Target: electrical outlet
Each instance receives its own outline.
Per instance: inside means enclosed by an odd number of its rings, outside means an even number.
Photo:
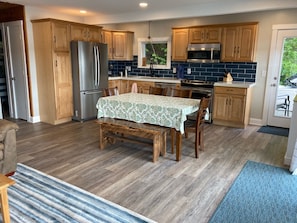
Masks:
[[[176,67],[173,67],[173,74],[176,74],[177,70]]]
[[[131,66],[127,66],[124,68],[128,71],[131,71]]]
[[[187,74],[191,74],[191,68],[187,68]]]

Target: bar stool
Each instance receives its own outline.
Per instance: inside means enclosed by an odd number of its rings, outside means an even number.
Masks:
[[[15,183],[15,181],[9,178],[4,175],[0,174],[0,191],[1,207],[1,211],[2,215],[3,223],[9,223],[10,221],[9,206],[8,201],[7,188]]]

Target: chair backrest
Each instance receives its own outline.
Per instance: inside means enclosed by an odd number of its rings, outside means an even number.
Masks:
[[[119,94],[118,93],[118,88],[116,87],[112,88],[108,88],[104,89],[104,96],[111,96]]]
[[[167,91],[167,88],[157,87],[150,86],[149,90],[149,94],[160,95],[166,95]]]
[[[196,129],[199,129],[201,125],[205,122],[205,116],[207,113],[208,108],[210,103],[210,97],[203,97],[200,101],[199,110],[198,108],[196,123]]]
[[[190,89],[182,89],[174,88],[170,88],[168,93],[166,94],[169,96],[176,97],[191,98],[192,96],[192,90]]]

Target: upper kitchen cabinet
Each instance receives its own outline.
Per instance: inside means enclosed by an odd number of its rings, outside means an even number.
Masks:
[[[101,42],[101,32],[102,28],[98,26],[79,24],[71,24],[71,40],[75,40],[90,41]]]
[[[221,42],[221,33],[222,29],[221,27],[213,26],[207,26],[203,27],[194,27],[189,29],[189,43],[217,43]]]
[[[104,30],[103,32],[103,36],[102,41],[108,45],[108,58],[111,60],[133,60],[133,41],[134,33],[129,31],[114,31]]]
[[[39,109],[40,117],[40,121],[52,124],[58,124],[71,121],[73,112],[72,81],[71,66],[70,51],[69,47],[70,43],[70,24],[62,21],[50,19],[45,19],[41,20],[32,20],[33,29],[36,65],[38,89]]]
[[[222,40],[221,61],[224,62],[253,62],[254,58],[255,47],[258,27],[257,23],[248,23],[250,24],[233,25],[227,26],[223,28]]]
[[[173,28],[172,31],[172,61],[186,61],[187,59],[187,50],[189,35],[189,29],[187,28]]]
[[[51,30],[52,30],[51,34],[52,34],[53,50],[58,51],[69,51],[70,47],[69,45],[70,35],[70,28],[69,24],[66,23],[61,21],[53,21],[55,22],[50,22]]]

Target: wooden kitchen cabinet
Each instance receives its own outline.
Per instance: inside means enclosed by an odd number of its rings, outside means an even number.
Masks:
[[[121,80],[120,85],[120,94],[125,93],[131,92],[131,87],[129,90],[129,80]]]
[[[122,91],[121,86],[121,80],[109,80],[108,82],[108,86],[109,88],[113,88],[117,87],[118,89],[118,91],[120,94],[124,92]]]
[[[137,83],[138,93],[142,93],[147,94],[149,93],[149,90],[150,86],[155,86],[155,82],[147,81],[141,81],[129,80],[128,87],[128,92],[131,92],[132,87],[133,83]]]
[[[98,26],[89,25],[79,24],[71,24],[71,40],[91,41],[100,42],[101,42],[101,32],[102,28]]]
[[[227,87],[214,87],[214,93],[213,116],[213,123],[215,124],[233,127],[244,128],[248,125],[249,119],[250,110],[251,96],[251,88]]]
[[[187,59],[187,50],[189,38],[189,29],[187,28],[173,28],[172,31],[172,61],[186,61]]]
[[[134,33],[129,31],[114,31],[104,30],[103,32],[103,36],[102,41],[108,45],[108,58],[111,60],[133,60],[133,41]]]
[[[49,19],[44,19],[40,20],[32,20],[33,30],[36,61],[39,107],[40,121],[53,124],[58,124],[71,121],[73,112],[72,81],[70,52],[69,48],[70,38],[70,24],[59,20]]]
[[[50,23],[51,29],[52,31],[47,34],[49,34],[50,33],[52,37],[52,49],[55,51],[69,51],[70,49],[69,40],[70,32],[70,28],[68,24],[63,22],[57,21]]]
[[[222,28],[220,27],[212,26],[209,26],[205,27],[194,27],[189,29],[189,43],[217,43],[221,42],[221,32]]]
[[[252,62],[254,59],[254,55],[256,42],[257,32],[258,26],[256,22],[251,24],[241,25],[235,25],[227,26],[223,28],[222,40],[221,61],[224,62]]]

